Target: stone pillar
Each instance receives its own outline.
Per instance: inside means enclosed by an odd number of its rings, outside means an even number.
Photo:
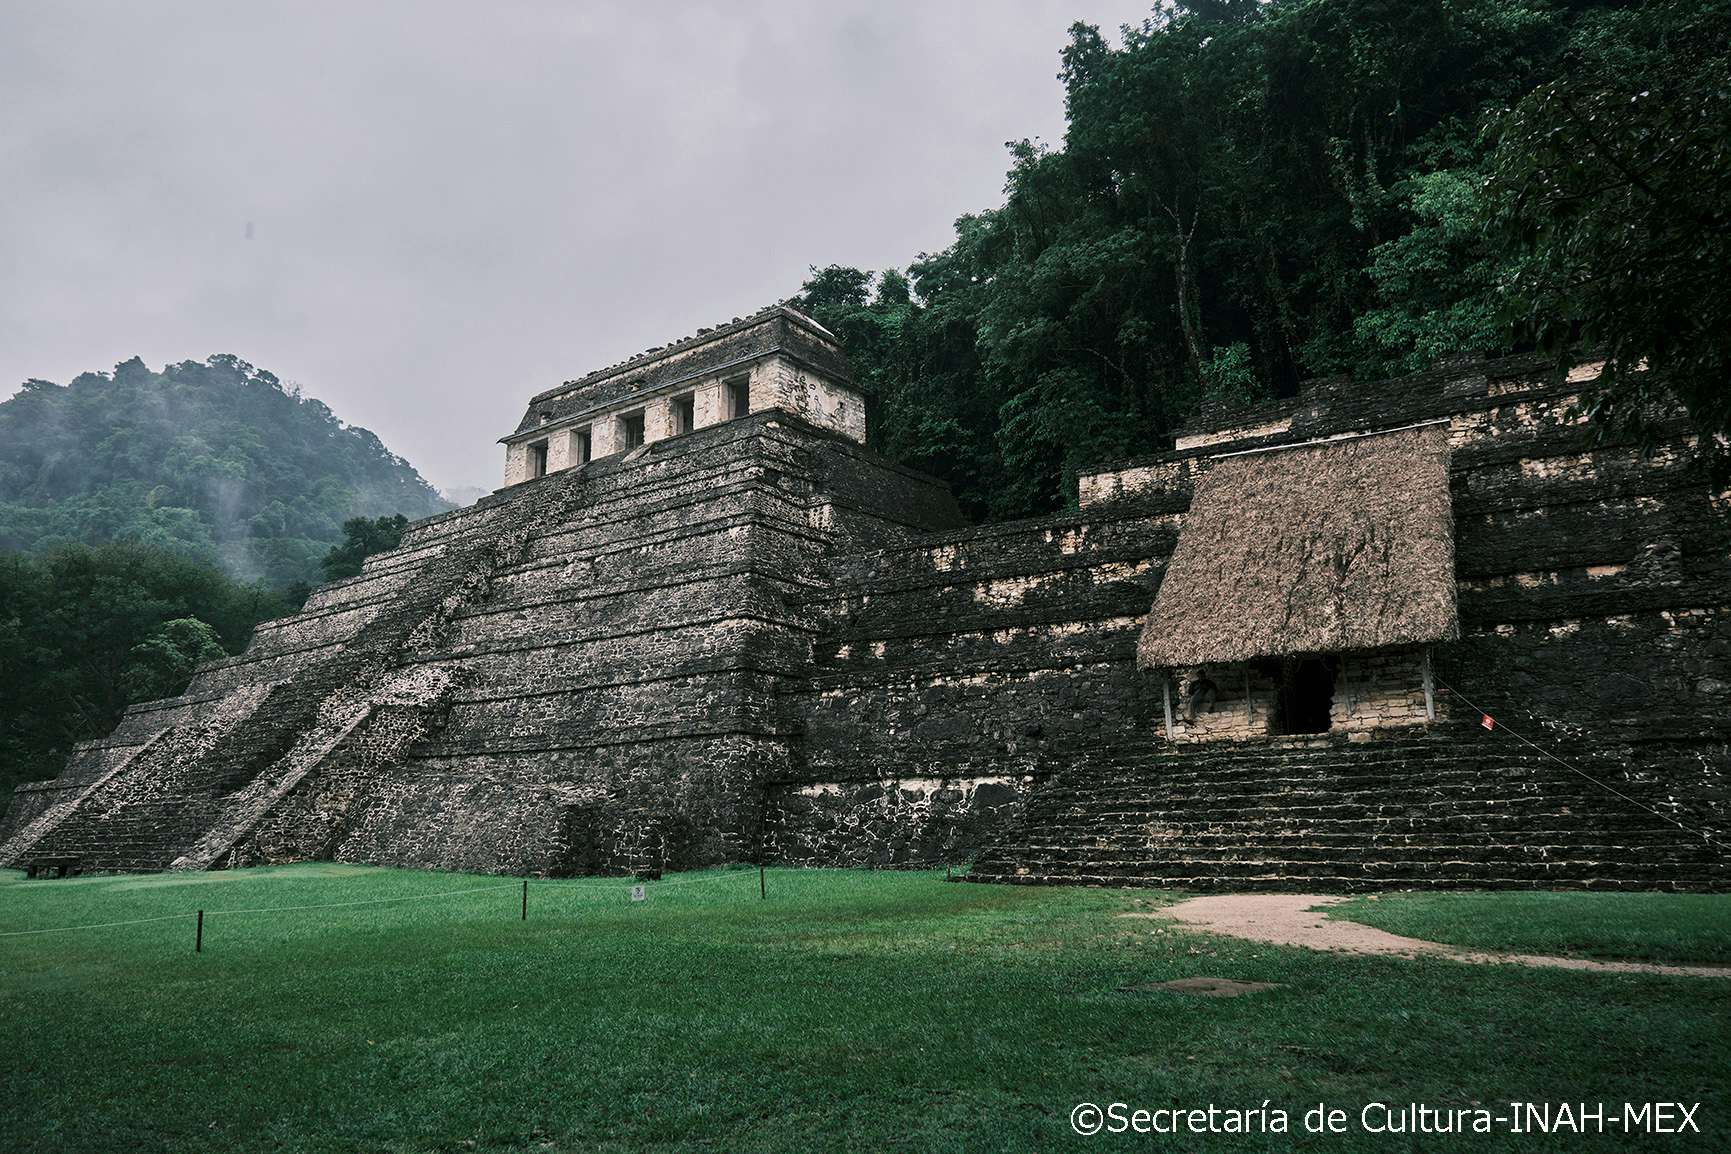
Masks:
[[[592,446],[592,455],[597,458],[610,455],[619,451],[623,446],[622,434],[617,414],[608,414],[595,420],[591,426]]]
[[[527,442],[506,445],[506,460],[503,484],[507,486],[518,484],[529,478],[528,462],[529,454]]]
[[[702,384],[695,390],[694,403],[694,428],[701,428],[717,424],[729,419],[726,407],[726,396],[721,380],[717,379]]]

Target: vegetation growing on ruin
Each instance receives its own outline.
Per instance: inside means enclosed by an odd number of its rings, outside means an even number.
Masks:
[[[158,546],[243,579],[280,587],[319,580],[321,558],[344,538],[343,523],[351,517],[427,516],[449,507],[433,488],[368,430],[343,424],[328,407],[234,356],[217,356],[151,370],[136,358],[116,366],[112,373],[84,373],[65,386],[33,380],[0,405],[0,550],[43,551],[63,545],[125,541]]]
[[[1459,1106],[1527,1101],[1698,1101],[1709,1134],[1728,1105],[1721,1052],[1731,1004],[1693,980],[1331,955],[1212,938],[1122,913],[1168,900],[1136,892],[951,884],[931,873],[770,870],[762,901],[756,871],[714,871],[650,883],[648,901],[634,905],[620,880],[531,881],[526,922],[516,879],[324,866],[43,882],[0,880],[0,931],[167,916],[172,920],[53,935],[0,937],[1,1146],[37,1150],[493,1151],[607,1149],[1082,1149],[1128,1136],[1074,1137],[1068,1111],[1082,1101],[1306,1110],[1320,1101],[1351,1111],[1370,1101]],[[1388,1149],[1388,1136],[1295,1134],[1176,1143],[1173,1148]],[[1242,998],[1199,997],[1150,987],[1183,977],[1225,977],[1280,985]],[[395,898],[417,900],[265,914],[220,911]],[[1527,1135],[1460,1138],[1478,1151],[1529,1149]],[[206,908],[204,953],[193,954],[194,909]]]
[[[327,552],[320,562],[325,581],[335,581],[359,575],[368,557],[397,547],[410,522],[402,514],[373,518],[357,517],[345,521],[342,527],[343,538]]]
[[[1602,416],[1636,416],[1653,395],[1680,396],[1703,429],[1731,429],[1731,297],[1721,283],[1731,246],[1731,2],[1660,0],[1628,5],[1530,0],[1467,0],[1438,7],[1377,0],[1196,0],[1171,6],[1120,45],[1079,24],[1062,56],[1068,126],[1061,145],[1014,141],[1003,207],[961,217],[951,246],[878,275],[836,266],[813,270],[802,303],[844,339],[858,375],[878,389],[875,440],[889,456],[944,476],[975,516],[1009,517],[1050,510],[1072,500],[1077,467],[1154,450],[1207,399],[1238,406],[1293,391],[1301,377],[1347,372],[1374,377],[1427,368],[1441,356],[1543,347],[1565,360],[1584,341],[1607,351],[1617,383]]]

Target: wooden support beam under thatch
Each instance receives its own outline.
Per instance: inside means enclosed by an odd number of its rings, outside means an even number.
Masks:
[[[1217,457],[1199,479],[1178,543],[1139,642],[1138,660],[1143,669],[1432,643],[1458,636],[1447,426],[1431,425],[1268,452]]]

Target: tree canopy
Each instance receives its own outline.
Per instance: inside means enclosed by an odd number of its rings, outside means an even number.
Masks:
[[[100,736],[114,727],[129,704],[182,692],[198,662],[242,651],[256,622],[291,612],[295,606],[262,586],[239,584],[220,571],[161,547],[132,543],[65,547],[37,555],[0,554],[0,809],[16,782],[57,775],[74,741]]]
[[[226,653],[214,628],[195,616],[166,621],[129,651],[127,666],[123,673],[123,685],[130,701],[148,701],[178,694],[186,688],[199,664],[224,657]]]
[[[65,386],[34,380],[0,406],[0,549],[44,551],[66,544],[126,541],[153,544],[223,568],[238,578],[285,585],[318,577],[321,558],[342,536],[342,522],[353,516],[426,516],[449,507],[433,488],[371,432],[341,423],[327,407],[234,356],[215,356],[203,363],[188,361],[153,372],[135,357],[108,373],[86,373]]]
[[[1301,377],[1339,373],[1384,376],[1426,368],[1443,355],[1551,347],[1562,360],[1584,340],[1609,346],[1627,398],[1666,384],[1709,427],[1726,428],[1726,295],[1710,275],[1726,266],[1727,166],[1726,0],[1609,4],[1572,0],[1455,0],[1438,6],[1390,0],[1216,0],[1169,6],[1116,44],[1079,23],[1061,57],[1068,126],[1060,149],[1013,141],[1003,207],[961,217],[951,246],[880,274],[837,266],[814,268],[799,301],[844,340],[856,370],[881,397],[873,437],[886,455],[946,477],[974,516],[1011,517],[1056,509],[1072,497],[1078,467],[1158,449],[1206,397],[1240,403],[1294,392]]]
[[[363,517],[351,518],[343,523],[343,540],[329,550],[320,563],[327,582],[359,575],[368,556],[397,547],[409,524],[408,519],[400,515],[370,519]]]
[[[1569,38],[1560,75],[1529,92],[1496,126],[1489,198],[1504,243],[1523,258],[1509,263],[1506,302],[1522,332],[1563,358],[1577,341],[1602,348],[1615,387],[1603,398],[1599,417],[1640,430],[1650,403],[1665,393],[1681,401],[1707,435],[1731,432],[1731,292],[1724,282],[1731,265],[1731,4],[1665,0],[1590,14]]]

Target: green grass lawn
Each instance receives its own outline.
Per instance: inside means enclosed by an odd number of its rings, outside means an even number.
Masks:
[[[1319,1101],[1356,1112],[1364,1102],[1699,1101],[1704,1137],[1652,1139],[1668,1149],[1723,1149],[1731,1120],[1727,1083],[1731,985],[1708,980],[1594,974],[1329,955],[1230,942],[1119,914],[1166,900],[1144,892],[946,884],[941,874],[772,870],[761,902],[755,871],[675,876],[633,905],[622,882],[532,883],[527,923],[511,880],[326,865],[224,873],[30,882],[0,874],[0,932],[171,915],[174,920],[68,933],[0,937],[0,1149],[30,1151],[428,1151],[868,1149],[1483,1150],[1618,1148],[1618,1139],[1307,1136],[1299,1118]],[[1254,1108],[1265,1100],[1291,1111],[1294,1133],[1250,1138],[1073,1137],[1068,1112],[1079,1102]],[[1242,999],[1213,999],[1135,987],[1195,975],[1281,983]],[[424,895],[476,887],[483,893],[272,914],[219,911]],[[193,909],[207,909],[205,953],[192,953]]]
[[[1731,895],[1552,892],[1482,892],[1398,893],[1358,898],[1331,908],[1329,913],[1394,933],[1461,946],[1515,952],[1678,963],[1731,963]]]

